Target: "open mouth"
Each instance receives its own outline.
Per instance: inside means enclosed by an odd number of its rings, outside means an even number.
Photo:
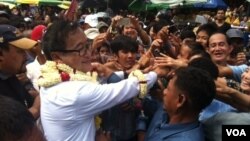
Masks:
[[[132,61],[127,61],[127,64],[132,65],[136,64],[135,63],[135,61],[134,61],[130,60]]]
[[[248,86],[249,87],[250,86],[250,82],[245,80],[244,80],[240,83],[244,86]]]
[[[218,57],[222,57],[223,55],[223,53],[218,52],[213,54],[215,55],[213,56]]]

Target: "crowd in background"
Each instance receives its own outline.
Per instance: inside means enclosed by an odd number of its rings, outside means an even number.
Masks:
[[[250,75],[249,66],[250,60],[249,45],[250,19],[246,12],[246,8],[242,6],[236,8],[218,9],[212,12],[208,11],[195,12],[187,16],[180,9],[161,10],[156,13],[146,15],[125,11],[114,13],[110,10],[92,12],[86,9],[81,9],[76,12],[72,21],[66,21],[65,16],[67,11],[53,7],[16,7],[11,9],[0,4],[0,31],[1,35],[0,64],[0,94],[11,98],[15,100],[1,98],[0,105],[0,111],[13,113],[0,115],[0,140],[20,139],[29,140],[97,140],[127,141],[183,140],[200,140],[221,141],[221,124],[249,124],[250,118],[249,114],[250,104]],[[39,87],[38,81],[42,74],[41,67],[49,61],[59,61],[81,71],[89,70],[87,62],[98,62],[97,70],[99,75],[103,74],[108,78],[99,80],[102,86],[95,86],[88,84],[88,88],[79,84],[62,86],[53,90]],[[138,87],[142,85],[132,78],[127,77],[135,70],[141,70],[147,79],[148,91],[146,96],[142,98],[136,96]],[[15,106],[17,101],[27,108],[18,110],[25,113],[16,124],[8,120],[14,112],[20,112],[13,107],[7,111],[3,110],[11,105],[4,101],[11,101]],[[81,101],[90,105],[84,105],[72,102],[71,93],[103,93]],[[3,48],[8,43],[17,48],[26,49],[20,58],[9,49]],[[93,127],[79,120],[85,120],[92,124],[94,116],[98,116],[102,121],[95,132]],[[19,44],[12,44],[14,40],[19,40],[19,38],[11,39],[20,36],[30,39],[24,42],[25,48]],[[56,91],[62,94],[64,99],[58,102],[59,97],[45,96]],[[23,128],[18,131],[14,126],[26,127],[27,121],[27,128]],[[81,67],[80,63],[85,62],[87,66]],[[99,98],[103,101],[92,104]],[[9,71],[14,68],[15,66],[17,71]],[[107,72],[115,73],[115,77]],[[78,56],[86,59],[73,58]],[[105,91],[108,96],[103,96]],[[21,90],[24,95],[20,96]],[[66,56],[72,53],[73,56]],[[85,118],[89,116],[93,118]]]

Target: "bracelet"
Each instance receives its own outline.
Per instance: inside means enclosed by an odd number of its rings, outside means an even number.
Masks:
[[[235,81],[230,79],[226,79],[227,85],[227,86],[237,90],[240,91],[241,91],[240,84],[239,83]]]
[[[139,79],[139,83],[140,89],[139,98],[144,98],[146,96],[147,92],[147,83],[146,79],[144,75],[141,71],[142,70],[135,70],[133,71],[129,74],[128,78],[133,77],[137,77],[138,81]]]

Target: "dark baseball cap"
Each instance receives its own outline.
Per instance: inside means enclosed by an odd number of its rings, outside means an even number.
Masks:
[[[242,31],[239,29],[235,29],[231,28],[233,29],[229,29],[226,33],[229,38],[242,38],[243,39],[244,38],[244,34],[243,31]]]
[[[23,49],[30,49],[36,45],[37,43],[37,42],[33,40],[28,38],[22,37],[17,36],[16,32],[17,30],[18,29],[13,26],[9,25],[4,24],[6,25],[0,25],[0,47],[1,47],[7,44],[10,44],[16,47]]]

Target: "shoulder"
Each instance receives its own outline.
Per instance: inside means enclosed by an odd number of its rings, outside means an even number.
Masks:
[[[234,72],[240,71],[241,72],[246,71],[244,70],[248,68],[248,66],[244,64],[243,65],[235,66],[229,66],[233,71]]]
[[[196,123],[195,124],[191,123],[192,124],[183,124],[175,125],[168,129],[167,132],[168,133],[162,134],[162,136],[164,141],[204,141],[205,139],[204,132],[201,124],[195,125]],[[168,135],[166,136],[164,138],[164,135]]]

